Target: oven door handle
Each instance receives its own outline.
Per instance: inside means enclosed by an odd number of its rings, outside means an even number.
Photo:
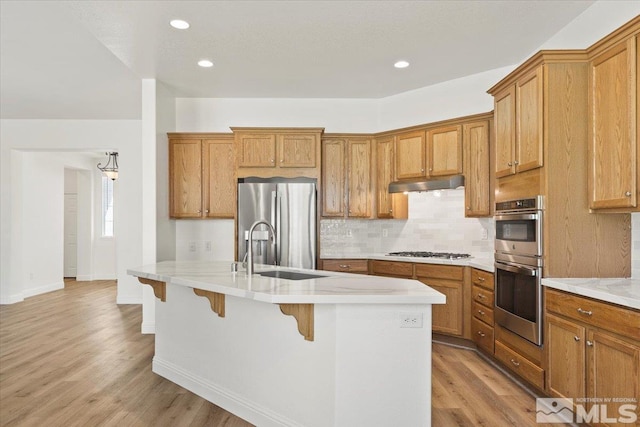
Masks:
[[[530,213],[526,214],[511,214],[495,215],[494,217],[495,221],[502,221],[525,220],[538,220],[539,218],[539,213]]]
[[[496,262],[495,265],[496,269],[500,269],[519,274],[530,276],[537,276],[537,269],[533,268],[522,267],[510,265],[505,264]]]

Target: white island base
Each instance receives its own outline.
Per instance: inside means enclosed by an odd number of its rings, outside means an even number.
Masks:
[[[431,422],[431,303],[417,303],[310,303],[312,337],[304,338],[298,330],[296,318],[283,314],[279,304],[292,304],[291,289],[285,289],[291,281],[261,278],[270,283],[272,300],[281,302],[265,302],[252,291],[244,290],[245,296],[234,296],[243,285],[236,282],[236,287],[223,295],[223,318],[213,311],[209,300],[195,294],[194,288],[220,293],[225,285],[214,285],[215,277],[196,285],[193,278],[183,280],[151,274],[143,268],[129,273],[165,282],[163,302],[156,300],[156,345],[152,371],[258,426],[429,426]],[[360,281],[364,289],[383,280],[393,282],[400,279],[387,279],[330,273],[332,277],[299,282],[316,282],[315,289],[322,280],[340,283]],[[406,313],[419,316],[423,327],[401,328],[400,319]],[[431,292],[434,301],[443,302],[444,296],[419,283]],[[305,294],[302,303],[308,304],[309,296]],[[290,288],[302,286],[298,281]]]

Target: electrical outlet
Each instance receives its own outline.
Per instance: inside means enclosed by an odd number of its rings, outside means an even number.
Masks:
[[[488,230],[484,228],[482,230],[482,240],[487,240],[488,238]]]
[[[189,242],[189,252],[196,252],[196,242]]]
[[[352,231],[351,229],[347,229],[346,235],[347,237],[351,237],[353,236]]]
[[[210,241],[206,241],[205,244],[205,251],[207,252],[211,252],[212,248],[212,242]]]
[[[400,328],[422,328],[423,324],[422,313],[400,313]]]
[[[388,237],[388,229],[384,228],[386,229],[382,229],[382,237]]]

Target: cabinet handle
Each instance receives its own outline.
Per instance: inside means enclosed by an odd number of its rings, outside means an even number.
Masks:
[[[470,206],[467,206],[466,209],[469,210],[471,209]]]
[[[520,366],[520,362],[513,360],[515,359],[510,359],[511,363],[515,366],[518,367]]]
[[[274,163],[274,159],[270,159],[270,162],[273,163]]]
[[[476,296],[481,299],[485,299],[487,297],[480,293]]]
[[[507,164],[509,167],[513,166],[513,163],[512,162],[508,162]]]
[[[486,334],[480,331],[478,331],[477,334],[482,337],[485,337],[486,335]]]
[[[285,161],[282,159],[281,158],[280,163],[283,163]]]
[[[393,211],[392,209],[389,209],[389,210],[390,215]]]
[[[205,213],[209,213],[209,210],[207,209],[206,208]]]
[[[430,169],[429,167],[429,171],[433,171],[433,170],[432,166]]]
[[[485,281],[485,278],[481,277],[478,277],[478,281],[483,282]]]
[[[578,308],[577,311],[578,313],[583,314],[587,316],[592,316],[592,311],[590,310],[587,311],[580,308]]]
[[[421,168],[421,172],[424,172],[425,171],[424,168]]]
[[[515,160],[517,161],[514,161],[514,165],[516,166],[519,165],[519,161]]]
[[[198,212],[200,215],[201,211],[202,210],[197,210],[197,214]]]
[[[627,197],[631,197],[631,195],[632,193],[628,191],[625,193],[626,198]]]
[[[593,346],[593,342],[588,340],[586,342],[587,346],[593,347],[591,346]]]
[[[576,336],[574,336],[574,340],[577,342],[581,341],[580,340],[580,337]]]
[[[339,267],[344,269],[348,269],[351,267],[348,265],[342,264],[340,265],[339,266]]]
[[[485,314],[485,312],[481,310],[478,310],[478,313],[482,316],[486,315]]]

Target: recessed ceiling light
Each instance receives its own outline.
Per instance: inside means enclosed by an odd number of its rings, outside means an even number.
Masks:
[[[187,22],[183,20],[177,19],[170,21],[170,25],[175,28],[178,29],[188,29],[190,26],[191,25]]]
[[[209,60],[204,59],[199,61],[198,62],[198,66],[206,68],[213,67],[213,62]]]
[[[405,68],[409,66],[409,62],[402,60],[401,61],[397,61],[394,65],[395,68]]]

